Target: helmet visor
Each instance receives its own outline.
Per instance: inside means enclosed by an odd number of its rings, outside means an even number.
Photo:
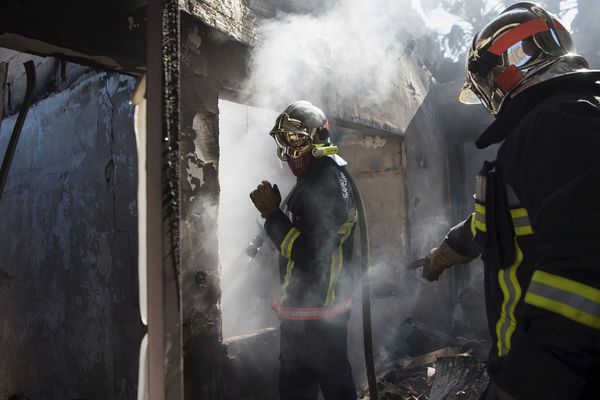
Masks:
[[[311,149],[312,145],[312,141],[309,134],[303,131],[273,130],[271,134],[275,141],[277,146],[277,156],[283,161],[288,161],[299,157]]]
[[[300,120],[292,118],[285,112],[279,116],[273,129],[270,134],[275,140],[277,147],[277,156],[283,161],[288,161],[299,157],[311,149],[312,145],[312,139],[310,134],[303,128]]]

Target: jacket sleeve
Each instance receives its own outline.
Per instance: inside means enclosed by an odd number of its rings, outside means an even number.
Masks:
[[[278,210],[271,214],[265,223],[265,228],[269,237],[282,256],[295,262],[297,268],[317,268],[322,263],[330,264],[332,253],[346,240],[351,237],[355,221],[355,216],[348,216],[348,201],[353,202],[352,191],[347,192],[351,199],[346,199],[341,192],[333,179],[327,180],[323,179],[312,183],[312,187],[304,191],[307,195],[300,199],[300,206],[296,213],[297,225],[292,224],[282,211]]]
[[[472,213],[468,218],[451,229],[446,236],[445,239],[450,248],[460,254],[467,257],[477,258],[480,254],[482,250],[480,245],[474,240],[475,234],[474,218],[476,217]]]
[[[510,142],[501,155],[506,158],[506,177],[519,177],[510,183],[528,212],[535,235],[535,248],[539,257],[528,288],[524,288],[523,312],[517,318],[517,329],[503,371],[493,379],[518,399],[579,399],[586,389],[586,383],[596,379],[591,371],[598,367],[600,355],[600,111],[589,103],[581,101],[547,109],[531,120],[522,138]]]

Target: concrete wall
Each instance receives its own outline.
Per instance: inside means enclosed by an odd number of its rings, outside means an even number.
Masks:
[[[136,80],[126,76],[38,58],[38,87],[49,89],[39,92],[25,122],[0,207],[0,328],[0,399],[17,392],[33,399],[130,399],[136,396],[139,345],[143,331],[139,316],[137,281],[136,157],[133,127],[133,107],[128,103]],[[17,66],[9,80],[14,101],[24,86],[20,63],[31,56],[2,52],[3,59]],[[3,156],[18,110],[13,101],[0,125],[0,151]],[[64,90],[55,90],[65,84]]]

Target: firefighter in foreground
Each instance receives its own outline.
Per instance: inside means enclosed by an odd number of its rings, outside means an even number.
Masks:
[[[352,274],[349,263],[352,253],[354,230],[357,213],[352,189],[342,168],[347,163],[337,154],[337,147],[331,144],[327,120],[323,111],[306,101],[296,101],[288,106],[278,117],[270,134],[276,142],[278,157],[287,164],[298,181],[283,204],[277,186],[264,181],[249,196],[265,221],[265,231],[280,253],[279,264],[282,287],[281,298],[272,305],[281,321],[280,375],[279,388],[281,399],[317,399],[319,387],[326,399],[356,399],[356,391],[347,354],[347,326],[351,308]]]
[[[453,228],[439,246],[427,256],[423,275],[430,281],[437,280],[445,268],[470,261],[481,254],[485,265],[486,299],[489,326],[493,340],[488,369],[491,380],[485,399],[561,399],[600,399],[600,72],[587,70],[587,60],[575,54],[569,33],[558,19],[533,3],[518,3],[508,8],[475,36],[467,60],[467,79],[459,99],[465,103],[482,103],[496,119],[475,142],[479,149],[501,142],[495,162],[485,162],[477,179],[474,213],[462,223]]]

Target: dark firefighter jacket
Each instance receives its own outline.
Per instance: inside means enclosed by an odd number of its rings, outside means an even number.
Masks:
[[[476,257],[481,251],[485,266],[486,298],[489,328],[494,340],[488,368],[493,380],[517,399],[536,400],[600,399],[600,72],[586,72],[557,77],[529,88],[513,99],[476,143],[480,149],[502,141],[495,163],[486,163],[478,176],[475,213],[448,233],[448,244],[459,253]]]
[[[298,178],[283,207],[269,216],[265,223],[266,232],[280,253],[280,272],[282,287],[281,299],[273,305],[280,318],[304,320],[330,318],[348,311],[351,305],[352,273],[349,263],[352,255],[354,228],[357,216],[352,188],[342,168],[330,157],[323,158],[313,158],[311,168],[306,175]]]

